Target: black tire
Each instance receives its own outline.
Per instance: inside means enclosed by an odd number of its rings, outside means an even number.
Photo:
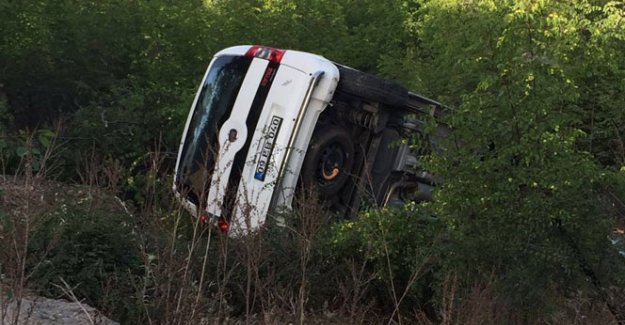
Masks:
[[[367,73],[341,65],[337,65],[340,75],[340,77],[337,89],[339,91],[375,102],[386,104],[392,106],[404,106],[408,101],[408,90],[394,82],[384,79],[372,74]]]
[[[304,186],[312,186],[317,190],[321,198],[327,199],[339,193],[345,185],[351,174],[354,163],[354,157],[355,153],[354,144],[349,133],[341,127],[331,125],[317,130],[311,140],[302,168],[301,173]],[[331,171],[327,169],[330,163],[330,167]]]

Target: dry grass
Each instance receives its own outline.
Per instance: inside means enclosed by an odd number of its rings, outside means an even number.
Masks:
[[[310,204],[317,201],[314,191],[304,192],[298,199],[297,210],[287,216],[288,220],[281,227],[272,223],[254,234],[235,239],[211,231],[210,227],[188,216],[172,199],[168,188],[163,190],[159,172],[164,159],[161,152],[152,152],[148,158],[151,162],[143,191],[144,198],[133,216],[140,227],[139,232],[143,273],[134,286],[139,314],[132,322],[146,324],[358,324],[377,323],[400,324],[522,324],[526,322],[518,313],[503,306],[496,295],[492,283],[476,284],[468,290],[461,291],[458,277],[449,274],[441,284],[442,300],[435,315],[426,315],[424,311],[406,306],[406,297],[426,270],[416,267],[401,288],[393,282],[395,271],[389,258],[384,268],[390,281],[385,282],[372,270],[367,259],[346,258],[335,262],[341,264],[336,269],[320,267],[321,260],[317,247],[327,224],[323,217],[326,213],[320,204]],[[118,213],[127,213],[126,209],[114,195],[122,178],[123,168],[117,160],[91,158],[81,176],[87,185],[70,185],[52,181],[35,173],[23,173],[19,176],[0,176],[0,210],[11,223],[0,223],[0,246],[10,248],[0,251],[0,298],[10,292],[15,303],[20,304],[25,295],[31,271],[26,266],[30,234],[38,229],[40,216],[70,201],[89,201],[90,209]],[[581,295],[562,300],[562,314],[545,322],[581,324],[617,324],[616,318],[601,301]],[[611,288],[606,292],[614,306],[625,300],[622,288]],[[17,325],[18,319],[3,319],[8,301],[0,299],[0,321]],[[335,287],[333,293],[319,296],[320,279]],[[378,309],[380,299],[391,301],[391,310]],[[382,249],[388,257],[392,248],[384,243]],[[389,295],[383,297],[377,296],[383,287]],[[68,290],[67,295],[77,301],[81,299]],[[368,256],[366,250],[358,253]],[[65,289],[75,284],[67,283]]]

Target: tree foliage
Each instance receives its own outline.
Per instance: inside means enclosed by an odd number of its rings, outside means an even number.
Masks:
[[[604,238],[614,224],[615,212],[608,197],[611,180],[623,176],[615,171],[622,165],[620,143],[622,139],[622,76],[624,63],[621,54],[623,44],[623,6],[613,2],[596,4],[586,1],[462,1],[426,1],[423,16],[414,23],[421,42],[402,59],[388,58],[383,67],[412,66],[412,83],[451,104],[455,109],[448,122],[454,130],[444,155],[433,157],[428,166],[446,180],[437,192],[433,204],[438,216],[447,222],[451,241],[443,264],[448,271],[471,275],[465,278],[470,281],[480,278],[487,282],[494,274],[506,297],[515,306],[540,311],[553,295],[568,294],[591,283],[599,286],[619,278],[623,273],[607,274],[603,266],[614,262],[616,252]]]
[[[130,181],[150,167],[142,159],[155,147],[174,156],[188,109],[200,79],[213,53],[230,45],[259,44],[319,53],[335,61],[388,77],[452,107],[447,122],[454,130],[442,155],[429,157],[425,165],[444,179],[429,207],[438,219],[436,245],[428,248],[428,258],[436,256],[437,264],[430,275],[441,280],[455,273],[465,285],[495,281],[502,303],[531,312],[534,307],[556,306],[548,302],[579,289],[601,296],[601,288],[619,283],[625,277],[616,252],[606,238],[617,219],[625,220],[625,55],[625,8],[621,1],[595,0],[384,0],[296,0],[113,1],[42,0],[38,1],[0,1],[0,161],[3,172],[16,171],[24,150],[23,134],[48,134],[58,120],[64,121],[58,140],[66,150],[58,159],[64,175],[76,180],[75,169],[88,157],[120,162]],[[405,230],[384,238],[399,275],[423,260],[406,258],[400,253],[421,251],[414,244],[434,239],[416,218],[404,220],[405,212],[366,213],[355,230],[344,229],[337,236],[356,246],[374,242],[372,225],[387,225],[391,231]],[[384,267],[385,255],[364,256],[365,262]],[[41,151],[47,147],[42,141],[36,148]],[[419,240],[406,245],[412,235]]]

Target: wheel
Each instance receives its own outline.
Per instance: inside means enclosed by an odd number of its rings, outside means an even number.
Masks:
[[[382,103],[393,106],[405,106],[408,100],[408,90],[405,88],[389,80],[384,79],[372,74],[367,73],[340,65],[336,65],[339,69],[340,77],[337,89],[342,92],[373,101]]]
[[[325,198],[331,197],[339,193],[349,178],[352,173],[352,168],[354,164],[354,145],[349,133],[343,128],[336,126],[327,126],[316,131],[311,140],[301,172],[303,182],[305,186],[313,186],[319,193],[320,197]]]

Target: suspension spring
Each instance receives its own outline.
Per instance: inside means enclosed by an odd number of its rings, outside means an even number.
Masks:
[[[377,124],[377,115],[367,112],[361,111],[357,111],[351,110],[348,116],[349,121],[362,127],[369,129],[374,129]]]

